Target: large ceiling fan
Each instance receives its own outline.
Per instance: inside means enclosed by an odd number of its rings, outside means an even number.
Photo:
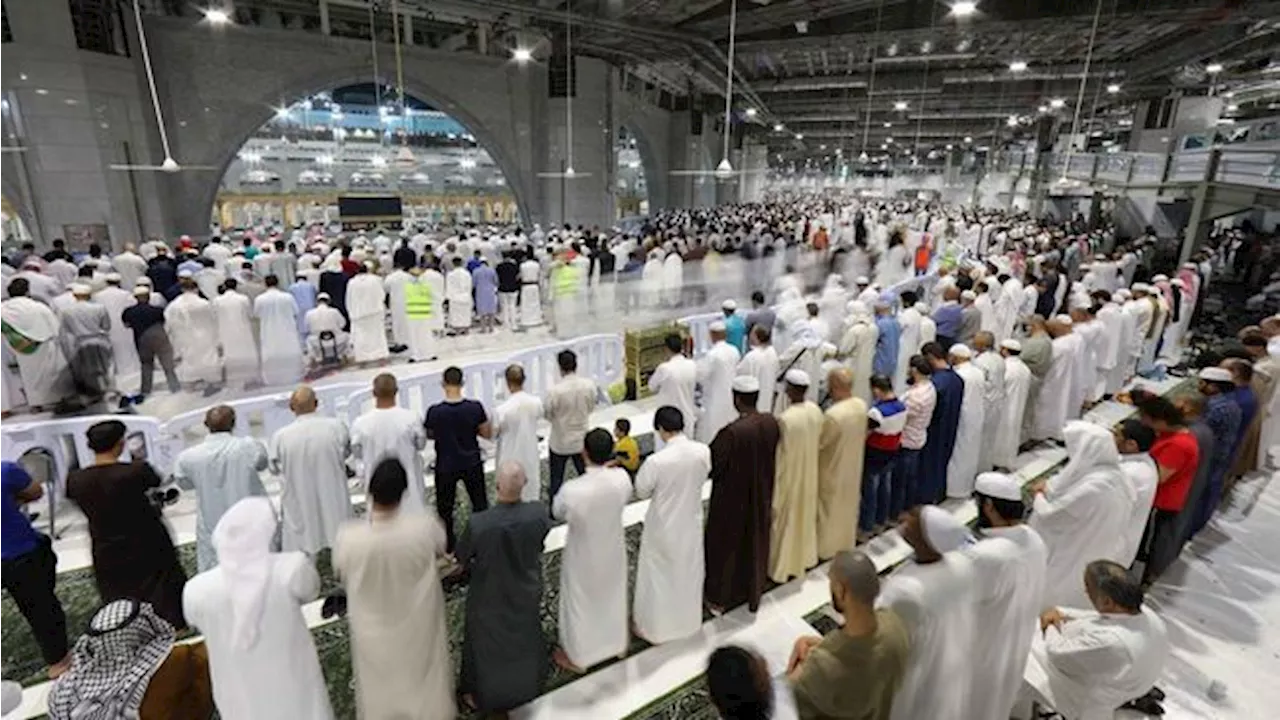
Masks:
[[[157,171],[169,173],[175,173],[186,170],[213,171],[219,169],[211,166],[180,165],[172,156],[163,116],[157,93],[153,70],[142,19],[139,0],[133,0],[133,7],[149,90],[164,155],[162,163],[158,165],[111,164],[110,169],[125,171]]]
[[[566,142],[565,165],[563,170],[542,172],[537,173],[537,177],[570,180],[590,177],[591,173],[577,172],[573,166],[573,115],[572,110],[573,104],[574,88],[569,86],[576,81],[573,58],[572,47],[570,2],[566,2],[565,9],[566,61],[565,69],[566,75]]]

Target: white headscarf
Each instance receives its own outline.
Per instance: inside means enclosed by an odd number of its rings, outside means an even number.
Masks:
[[[1082,420],[1069,421],[1064,427],[1063,431],[1068,457],[1068,462],[1061,472],[1049,480],[1049,486],[1052,492],[1059,493],[1063,492],[1075,484],[1087,474],[1101,467],[1118,467],[1120,460],[1113,436],[1110,430]]]
[[[270,501],[264,497],[250,497],[241,500],[226,511],[215,527],[212,540],[231,600],[233,646],[243,650],[251,648],[258,639],[261,620],[265,609],[267,585],[271,570],[271,545],[276,529],[276,516]]]

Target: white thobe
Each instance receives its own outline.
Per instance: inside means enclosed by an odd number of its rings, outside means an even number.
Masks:
[[[181,359],[176,369],[179,379],[184,382],[217,382],[221,380],[222,362],[219,357],[220,325],[218,314],[211,302],[200,297],[193,292],[185,292],[165,307],[165,328],[172,342],[175,355]],[[240,340],[242,346],[253,347],[252,334]],[[255,361],[257,348],[253,349]]]
[[[893,701],[891,720],[973,720],[967,713],[975,670],[971,655],[977,635],[975,597],[977,580],[971,559],[959,552],[951,552],[935,563],[924,565],[908,562],[888,578],[876,603],[878,607],[889,607],[899,614],[909,634],[910,652],[905,675]]]
[[[432,314],[427,326],[434,331],[442,331],[445,327],[446,318],[444,310],[445,292],[445,276],[433,268],[426,268],[419,277],[418,282],[426,283],[430,288],[432,299]]]
[[[492,425],[496,435],[496,460],[499,467],[508,462],[517,462],[525,472],[526,482],[521,494],[523,501],[538,501],[541,491],[541,467],[537,433],[538,423],[544,412],[542,400],[522,390],[514,393],[496,408]]]
[[[297,383],[303,376],[303,354],[297,331],[297,304],[292,295],[277,288],[270,288],[254,300],[254,315],[259,319],[259,329],[262,340],[262,377],[268,386],[291,385]]]
[[[760,388],[757,401],[757,411],[765,413],[771,412],[779,367],[779,361],[776,351],[772,345],[752,347],[737,365],[736,376],[748,376],[755,377],[758,381]]]
[[[255,642],[247,648],[236,645],[235,618],[232,608],[232,590],[222,568],[215,568],[188,580],[183,591],[183,609],[186,619],[200,630],[207,648],[214,697],[220,716],[248,720],[273,720],[277,718],[312,718],[326,720],[333,718],[327,688],[311,633],[302,614],[301,606],[318,598],[321,587],[320,578],[309,559],[299,552],[271,553],[264,564],[265,599]]]
[[[1116,707],[1148,692],[1160,677],[1170,653],[1166,625],[1151,609],[1144,607],[1139,614],[1099,614],[1095,612],[1062,608],[1068,619],[1060,628],[1052,626],[1042,633],[1035,632],[1025,673],[1026,682],[1056,710],[1066,717],[1081,720],[1110,720],[1116,716]]]
[[[656,407],[673,406],[683,414],[685,433],[692,433],[696,425],[697,409],[694,398],[698,374],[697,363],[683,355],[677,354],[660,364],[649,378],[648,387],[657,399]]]
[[[473,285],[470,273],[464,267],[458,267],[448,273],[445,280],[446,292],[446,297],[449,303],[448,318],[448,324],[450,328],[465,329],[470,327],[472,318],[472,291]]]
[[[651,302],[660,301],[663,287],[663,263],[661,259],[656,257],[650,257],[642,269],[641,280],[646,300]]]
[[[645,460],[636,477],[636,497],[641,499],[652,497],[644,520],[635,583],[634,618],[638,633],[651,643],[660,643],[688,636],[701,630],[704,570],[701,492],[711,470],[711,457],[708,445],[690,440],[682,434],[674,437],[661,449]]]
[[[906,382],[908,375],[909,360],[913,355],[918,354],[921,346],[920,336],[923,317],[914,307],[902,309],[898,316],[901,331],[899,339],[899,349],[898,360],[893,381],[895,390],[900,393],[904,393],[907,388]]]
[[[1132,300],[1119,307],[1118,314],[1120,331],[1117,343],[1116,363],[1106,380],[1105,394],[1113,394],[1120,391],[1129,378],[1133,375],[1138,357],[1141,355],[1141,340],[1136,331],[1137,317],[1128,310]]]
[[[228,432],[210,434],[199,444],[182,451],[174,462],[173,477],[183,488],[195,490],[197,510],[196,536],[198,569],[202,572],[217,565],[217,555],[212,543],[212,533],[222,515],[233,505],[245,497],[266,495],[259,473],[268,467],[268,456],[265,446],[257,440],[249,437],[237,437]]]
[[[1019,311],[1023,296],[1023,286],[1019,280],[1012,277],[1003,284],[1000,290],[999,299],[996,303],[997,321],[998,326],[995,332],[997,343],[1012,337],[1014,327],[1020,316]]]
[[[1019,357],[1010,356],[1004,359],[1004,396],[1003,407],[997,411],[999,423],[993,443],[992,460],[995,467],[1013,469],[1021,441],[1023,422],[1027,401],[1033,378],[1030,370]]]
[[[390,457],[398,459],[408,474],[408,492],[401,506],[404,511],[421,511],[425,509],[424,464],[421,453],[426,443],[426,436],[421,417],[409,410],[401,407],[379,409],[375,408],[363,414],[351,424],[350,435],[352,456],[363,463],[361,475],[366,493],[370,479],[380,460]]]
[[[348,488],[345,462],[350,452],[349,434],[345,424],[340,420],[313,412],[300,416],[292,423],[277,431],[269,443],[268,454],[273,471],[282,477],[282,493],[280,499],[282,544],[283,550],[299,550],[313,556],[322,548],[332,547],[341,524],[353,515]]]
[[[409,345],[408,319],[406,308],[404,286],[413,280],[413,276],[401,269],[396,269],[383,280],[384,287],[389,299],[392,333],[395,343],[399,345]]]
[[[131,294],[118,287],[108,286],[94,295],[93,299],[105,308],[111,321],[110,337],[116,374],[120,375],[138,372],[140,363],[132,331],[123,324],[122,315],[124,310],[136,304]]]
[[[779,356],[779,372],[782,379],[790,369],[798,369],[804,371],[810,379],[810,384],[805,393],[804,400],[816,403],[820,400],[819,385],[822,380],[821,367],[820,347],[807,345],[801,342],[794,342]],[[791,403],[784,390],[775,394],[774,413],[780,415]],[[785,380],[778,380],[778,386],[785,389]]]
[[[928,315],[922,313],[921,317],[920,334],[920,347],[931,342],[935,342],[937,337],[936,322]]]
[[[953,451],[947,466],[947,496],[951,498],[967,498],[972,495],[981,457],[985,417],[986,383],[984,372],[970,361],[952,367],[964,383],[959,423]]]
[[[252,318],[252,302],[245,295],[230,289],[211,302],[217,316],[218,342],[222,349],[222,358],[227,381],[245,383],[259,379],[259,353],[254,336]],[[166,328],[172,327],[166,322]]]
[[[608,658],[622,654],[628,645],[627,559],[621,514],[631,496],[631,481],[625,469],[590,466],[585,473],[564,483],[553,500],[553,515],[567,524],[560,576],[559,615],[559,641],[570,661],[579,668],[586,669]]]
[[[978,581],[976,585],[976,625],[983,629],[1002,628],[1002,632],[987,632],[975,645],[971,661],[975,670],[974,689],[967,718],[1002,720],[1009,718],[1021,686],[1027,657],[1041,608],[1047,569],[1047,548],[1038,534],[1026,525],[986,529],[984,539],[964,550],[973,563]]]
[[[385,330],[385,306],[386,294],[381,281],[376,275],[365,273],[354,276],[348,283],[346,293],[346,308],[350,322],[352,351],[356,363],[379,361],[388,358],[390,353]]]
[[[1122,454],[1120,465],[1126,480],[1133,489],[1135,496],[1131,514],[1128,520],[1124,535],[1125,541],[1116,561],[1128,568],[1136,559],[1153,507],[1154,499],[1158,484],[1158,470],[1154,461],[1148,453]]]
[[[227,263],[233,253],[230,249],[220,243],[210,243],[202,252],[203,256],[210,259],[214,264],[215,269],[221,272],[225,272]]]
[[[701,416],[697,420],[697,440],[708,445],[721,429],[737,418],[738,414],[733,404],[732,383],[740,360],[737,348],[722,340],[717,342],[696,362],[697,372],[697,383],[701,386],[703,407]]]
[[[519,323],[521,327],[529,327],[538,325],[542,323],[541,302],[540,288],[539,283],[541,271],[540,264],[535,260],[529,259],[520,264],[520,277],[521,285],[519,305]]]
[[[1073,368],[1075,361],[1075,342],[1072,335],[1068,334],[1052,339],[1050,365],[1040,385],[1038,393],[1033,405],[1032,439],[1041,440],[1062,437],[1062,432],[1068,416]]]
[[[1079,385],[1077,395],[1080,399],[1080,405],[1098,399],[1098,370],[1100,366],[1099,355],[1105,353],[1106,340],[1103,336],[1106,328],[1095,319],[1086,322],[1078,323],[1073,327],[1073,334],[1078,334],[1082,342],[1082,349]]]
[[[994,335],[998,334],[999,325],[997,309],[989,291],[978,295],[973,305],[979,311],[980,317],[980,330],[990,332]]]
[[[130,251],[125,251],[112,258],[112,267],[121,277],[121,287],[131,291],[138,279],[145,275],[148,267],[146,261],[139,255]]]
[[[872,401],[869,382],[873,368],[875,349],[880,331],[868,315],[855,318],[842,337],[838,350],[853,372],[853,394],[870,406]]]
[[[1005,378],[1005,360],[994,351],[986,351],[981,353],[971,362],[984,373],[984,420],[981,439],[981,451],[979,457],[979,471],[986,471],[994,467],[996,445],[1003,417],[1007,413]]]
[[[0,308],[0,315],[4,321],[28,339],[39,343],[35,351],[27,355],[13,350],[27,403],[31,406],[42,406],[53,405],[73,393],[65,359],[58,341],[60,323],[58,318],[48,306],[30,297],[15,297],[4,301]]]

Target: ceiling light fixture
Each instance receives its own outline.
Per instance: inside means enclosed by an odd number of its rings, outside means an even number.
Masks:
[[[780,123],[775,123],[773,127],[773,131],[776,132],[781,132],[784,130],[784,126]]]
[[[804,139],[804,135],[800,133],[796,133],[794,136],[795,141],[796,140],[802,140]]]
[[[908,108],[908,103],[905,101],[896,101],[893,105],[894,111],[906,111]]]
[[[972,137],[970,136],[965,136],[964,138],[964,142],[967,143],[972,143]]]
[[[1120,84],[1111,83],[1106,88],[1107,93],[1112,94],[1116,94],[1120,92],[1121,88]]]
[[[224,25],[229,23],[231,19],[229,15],[225,10],[218,8],[208,8],[203,11],[204,18],[212,25]]]
[[[1019,118],[1015,115],[1010,115],[1006,120],[1006,125],[1009,127],[1016,127],[1019,123]]]
[[[1061,98],[1055,98],[1051,99],[1049,104],[1051,108],[1056,109],[1062,109],[1065,105],[1065,100]]]
[[[884,128],[890,128],[894,125],[893,124],[892,122],[884,122],[883,125]]]
[[[1009,63],[1008,68],[1011,72],[1022,72],[1028,70],[1028,63],[1021,60],[1014,60]]]
[[[1235,112],[1239,110],[1239,105],[1234,103],[1226,106],[1226,112]]]
[[[1215,63],[1208,64],[1205,69],[1207,73],[1212,74],[1216,74],[1220,73],[1224,70],[1224,66],[1220,63]]]
[[[512,53],[512,59],[517,62],[522,63],[528,62],[533,58],[532,50],[525,48],[515,48]]]
[[[745,116],[749,118],[753,118],[757,116],[758,111],[755,107],[750,107],[745,110]]]
[[[1037,109],[1039,113],[1048,113],[1050,108],[1046,105],[1041,104]]]
[[[971,16],[977,12],[977,2],[970,0],[960,0],[951,6],[951,14],[957,17],[966,17]]]

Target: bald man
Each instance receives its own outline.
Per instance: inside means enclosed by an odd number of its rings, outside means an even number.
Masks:
[[[503,713],[540,695],[547,670],[547,656],[540,619],[542,591],[541,559],[544,540],[551,526],[550,514],[544,502],[521,500],[527,480],[522,464],[507,460],[498,466],[496,504],[472,516],[457,545],[457,561],[471,575],[467,598],[459,691],[465,703],[484,714]]]
[[[268,454],[272,470],[282,477],[282,493],[280,501],[283,551],[303,551],[313,557],[321,548],[332,547],[341,523],[353,515],[348,488],[346,460],[350,453],[349,433],[343,421],[316,412],[318,404],[314,390],[304,384],[291,394],[289,407],[296,417],[293,422],[277,431],[270,440]]]
[[[400,461],[408,476],[407,494],[400,506],[403,512],[425,512],[424,464],[421,452],[427,443],[426,431],[420,417],[410,410],[397,404],[398,384],[395,376],[389,373],[382,373],[374,378],[372,385],[374,408],[358,417],[350,427],[352,456],[362,461],[365,490],[379,462],[387,457],[394,457]]]
[[[819,444],[818,502],[817,526],[819,559],[826,559],[843,550],[851,550],[854,546],[860,503],[860,483],[863,473],[868,411],[867,403],[853,394],[853,370],[842,366],[828,372],[827,385],[832,405],[825,411]]]
[[[888,608],[875,608],[881,582],[874,564],[863,552],[845,550],[835,554],[828,573],[830,590],[834,606],[844,619],[844,625],[828,633],[825,637],[803,636],[796,641],[787,672],[800,718],[862,718],[868,720],[889,720],[892,700],[905,675],[909,645],[907,629],[896,611]]]
[[[266,495],[259,473],[267,468],[268,460],[266,449],[261,442],[250,437],[239,437],[232,435],[236,425],[236,414],[230,406],[218,405],[206,412],[205,424],[209,433],[201,443],[182,451],[174,463],[174,478],[184,489],[195,490],[197,501],[197,558],[199,571],[203,572],[217,566],[217,554],[212,542],[213,530],[224,513],[233,505],[245,497]]]

